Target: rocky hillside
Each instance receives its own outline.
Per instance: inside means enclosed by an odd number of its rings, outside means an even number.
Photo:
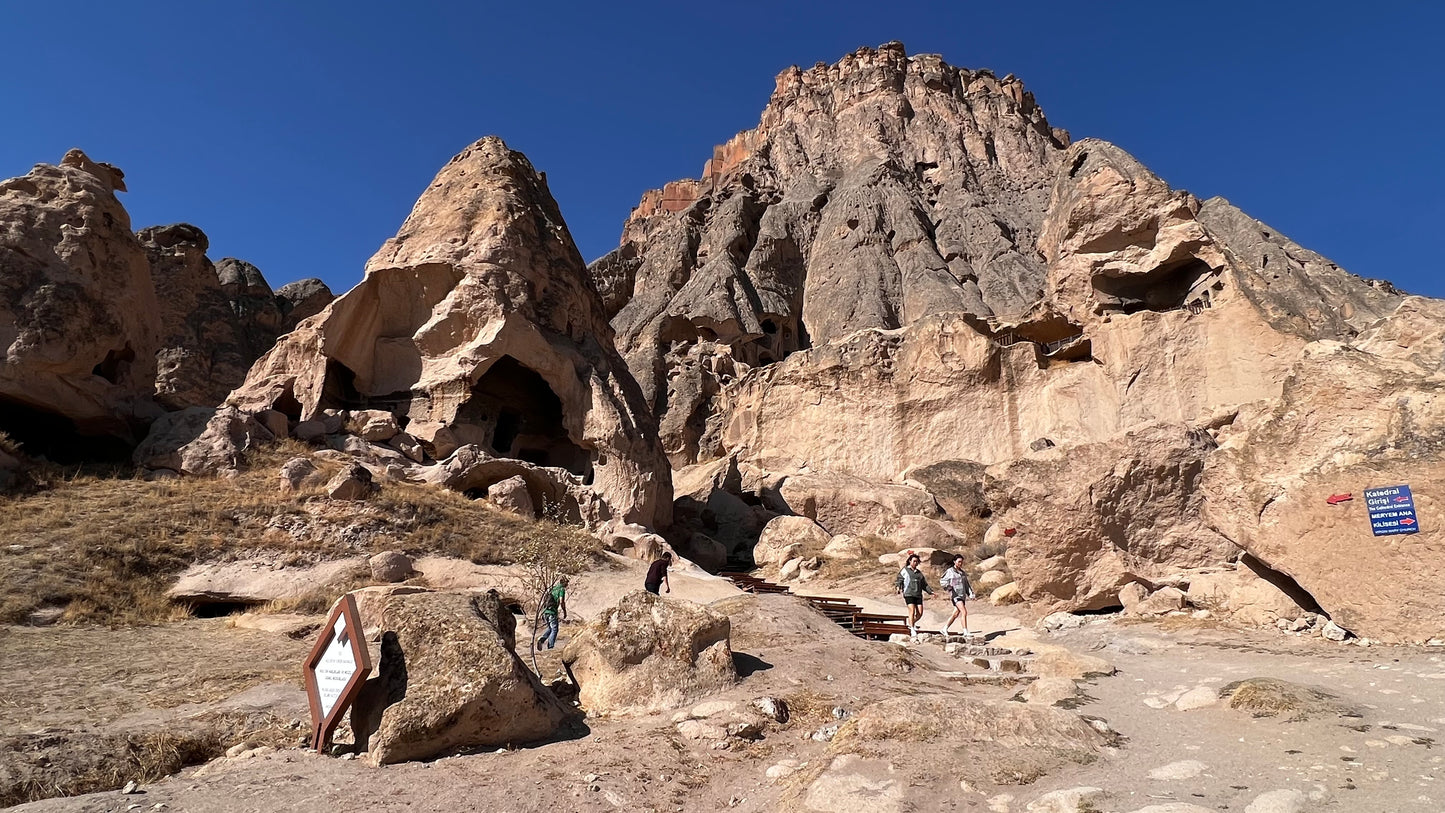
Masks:
[[[1053,609],[1117,608],[1120,589],[1137,580],[1149,591],[1233,562],[1242,556],[1302,602],[1338,613],[1374,637],[1422,638],[1437,634],[1445,620],[1445,594],[1403,574],[1429,557],[1430,529],[1406,543],[1356,556],[1372,538],[1361,507],[1316,506],[1316,492],[1355,493],[1388,480],[1427,481],[1441,464],[1438,453],[1402,453],[1435,431],[1423,397],[1435,387],[1439,355],[1424,349],[1426,373],[1386,358],[1405,351],[1418,361],[1438,303],[1405,297],[1388,284],[1356,277],[1218,198],[1202,201],[1167,184],[1116,145],[1092,139],[1071,142],[1015,78],[958,68],[893,43],[852,53],[834,65],[784,71],[757,127],[716,148],[700,176],[647,193],[624,225],[622,244],[591,267],[625,357],[649,398],[679,487],[677,542],[693,555],[746,558],[762,528],[779,515],[805,515],[830,535],[882,534],[906,544],[948,543],[949,535],[912,535],[924,520],[956,531],[988,526],[991,540],[1005,541],[1023,598]],[[1379,372],[1327,376],[1366,400],[1395,392],[1380,375],[1419,395],[1398,401],[1399,418],[1344,412],[1316,384],[1331,366],[1322,357]],[[1305,389],[1315,390],[1308,407],[1354,429],[1305,455],[1290,444],[1317,429],[1299,419]],[[1337,582],[1342,557],[1379,580],[1367,602]],[[1423,589],[1426,618],[1388,608],[1412,604]],[[1290,543],[1275,537],[1275,522],[1288,523]],[[1356,471],[1341,461],[1370,460]],[[1403,337],[1398,347],[1373,337]]]
[[[30,454],[67,462],[126,458],[154,420],[167,410],[217,406],[279,335],[295,325],[293,316],[331,297],[323,282],[311,279],[274,293],[255,266],[228,257],[215,266],[207,257],[208,241],[202,230],[184,223],[132,231],[130,218],[116,194],[126,190],[123,172],[72,149],[58,165],[39,164],[27,175],[0,182],[0,284],[4,291],[0,342],[5,348],[5,364],[0,369],[0,428]]]

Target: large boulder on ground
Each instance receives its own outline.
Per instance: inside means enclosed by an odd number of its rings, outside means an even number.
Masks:
[[[242,466],[244,453],[274,439],[274,435],[251,415],[231,407],[216,409],[204,407],[191,407],[177,412],[167,413],[153,424],[148,435],[131,455],[135,465],[153,469],[167,469],[188,474],[214,474]]]
[[[726,688],[738,680],[729,641],[730,627],[729,617],[701,605],[658,597],[643,590],[626,595],[617,605],[605,611],[567,644],[561,656],[580,686],[580,704],[592,714],[615,714],[653,711],[678,707],[700,696]]]
[[[1361,343],[1380,352],[1368,352],[1333,341],[1310,344],[1284,387],[1283,395],[1257,419],[1226,434],[1205,475],[1208,520],[1268,567],[1297,583],[1338,625],[1370,639],[1416,643],[1439,636],[1445,625],[1445,583],[1436,575],[1445,564],[1445,520],[1438,495],[1445,492],[1445,454],[1438,439],[1445,434],[1445,377],[1438,359],[1417,351],[1413,341],[1428,343],[1445,312],[1445,303],[1412,300],[1412,306],[1363,335]],[[1417,532],[1373,537],[1364,493],[1366,488],[1408,485],[1414,492],[1417,517]],[[1352,495],[1352,500],[1329,504],[1333,495]]]
[[[770,520],[764,528],[752,553],[754,562],[759,565],[780,564],[796,557],[817,555],[830,544],[831,536],[810,518],[796,516],[781,516]]]
[[[495,591],[484,594],[434,593],[396,594],[387,599],[381,618],[382,648],[378,678],[372,678],[369,695],[353,716],[359,742],[364,742],[374,764],[386,764],[428,758],[462,748],[521,744],[547,739],[569,718],[570,713],[519,659],[515,652],[514,618]]]
[[[498,508],[529,518],[535,518],[537,514],[536,508],[528,489],[526,480],[518,474],[489,486],[486,492],[488,501]]]
[[[645,401],[614,346],[605,311],[544,179],[522,155],[491,136],[468,147],[440,171],[397,234],[368,263],[363,281],[292,331],[258,363],[229,401],[252,410],[274,407],[307,421],[326,409],[385,408],[418,439],[428,440],[420,426],[445,426],[463,446],[473,445],[490,455],[559,470],[579,488],[595,493],[606,507],[605,516],[586,518],[595,525],[614,517],[649,526],[666,526],[672,518],[669,467]]]
[[[1201,484],[1206,457],[1215,445],[1206,432],[1176,425],[1162,425],[1129,433],[1113,441],[1047,449],[1023,459],[990,468],[989,497],[999,511],[997,525],[1019,529],[1008,547],[1008,564],[1024,598],[1051,611],[1099,609],[1116,605],[1120,589],[1132,581],[1155,583],[1181,569],[1217,564],[1233,558],[1238,548],[1202,520],[1204,496]]]
[[[1283,577],[1266,569],[1247,554],[1238,566],[1209,572],[1191,574],[1186,598],[1193,607],[1210,610],[1217,617],[1252,626],[1272,625],[1282,619],[1292,621],[1318,609],[1295,585],[1278,583]],[[1301,601],[1311,606],[1301,606]]]

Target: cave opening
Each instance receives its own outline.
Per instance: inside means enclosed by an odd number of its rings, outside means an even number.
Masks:
[[[570,438],[565,427],[561,401],[542,377],[510,356],[503,356],[487,370],[472,388],[470,396],[457,413],[456,429],[467,441],[490,447],[497,456],[523,460],[541,466],[560,467],[580,476],[587,477],[591,468],[591,455]]]
[[[93,367],[92,373],[106,380],[112,384],[120,384],[127,379],[130,367],[136,356],[131,346],[128,342],[121,350],[109,350],[104,359]]]
[[[1208,283],[1217,273],[1209,264],[1195,257],[1189,257],[1182,261],[1147,274],[1122,277],[1097,276],[1091,281],[1101,300],[1097,309],[1100,314],[1113,313],[1133,314],[1143,311],[1167,311],[1180,309],[1196,304],[1207,304]]]
[[[25,454],[35,457],[43,457],[55,463],[68,464],[94,463],[115,464],[129,463],[134,444],[117,435],[100,432],[84,432],[75,422],[63,415],[7,398],[0,398],[0,429],[14,441]]]

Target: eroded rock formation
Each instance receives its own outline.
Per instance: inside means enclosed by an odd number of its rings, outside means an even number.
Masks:
[[[1219,198],[1202,201],[1170,186],[1117,146],[1056,130],[1017,79],[953,67],[893,43],[852,53],[836,65],[784,71],[758,125],[717,148],[700,177],[647,193],[624,226],[620,248],[592,265],[624,354],[656,413],[668,458],[689,484],[689,511],[678,511],[693,532],[707,532],[708,511],[766,508],[734,529],[788,514],[813,518],[830,534],[898,535],[904,517],[933,515],[945,534],[1006,527],[1019,596],[1060,610],[1112,607],[1127,583],[1187,585],[1187,573],[1232,562],[1246,549],[1281,577],[1321,584],[1321,607],[1358,611],[1303,559],[1291,570],[1283,538],[1259,539],[1249,521],[1269,498],[1237,483],[1255,473],[1271,483],[1294,466],[1285,429],[1268,434],[1268,463],[1230,451],[1232,474],[1204,478],[1219,436],[1251,436],[1303,413],[1288,389],[1323,341],[1364,349],[1399,342],[1414,367],[1438,371],[1445,346],[1424,319],[1407,326],[1388,319],[1404,299],[1390,284],[1355,277]],[[913,488],[926,499],[889,506],[869,495]],[[1207,503],[1239,488],[1218,521],[1204,521]],[[1402,386],[1422,395],[1437,385],[1422,373]],[[1384,433],[1390,419],[1380,412],[1360,419]],[[854,517],[865,503],[875,505],[879,519]],[[713,476],[721,460],[742,477]],[[817,492],[810,506],[798,489],[809,482]]]
[[[0,332],[6,355],[0,374],[0,427],[31,452],[58,460],[124,459],[155,419],[168,410],[217,406],[244,377],[252,362],[274,342],[281,323],[274,296],[255,267],[233,260],[247,269],[245,286],[229,286],[207,257],[208,241],[202,230],[187,224],[151,227],[132,234],[129,216],[115,194],[126,190],[123,172],[72,149],[58,165],[39,164],[27,175],[0,182],[0,286],[5,294]]]
[[[323,416],[324,410],[383,410],[435,458],[453,458],[467,448],[474,465],[450,468],[443,479],[451,486],[484,492],[494,482],[546,468],[557,492],[581,486],[600,496],[602,507],[581,517],[596,524],[614,517],[647,525],[667,525],[671,510],[670,481],[649,409],[613,345],[605,310],[544,181],[526,159],[496,138],[486,138],[467,148],[440,171],[397,234],[368,262],[364,281],[301,324],[260,361],[229,401],[251,411],[273,407],[302,422]],[[520,460],[524,465],[496,466],[496,459]]]

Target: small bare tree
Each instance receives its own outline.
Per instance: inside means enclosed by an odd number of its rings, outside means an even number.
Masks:
[[[519,575],[524,593],[532,599],[533,622],[529,645],[533,670],[540,676],[537,660],[537,641],[547,594],[562,576],[574,576],[584,569],[595,555],[599,546],[596,539],[580,531],[560,524],[550,519],[555,512],[544,510],[544,517],[516,549],[514,562],[522,568]]]

